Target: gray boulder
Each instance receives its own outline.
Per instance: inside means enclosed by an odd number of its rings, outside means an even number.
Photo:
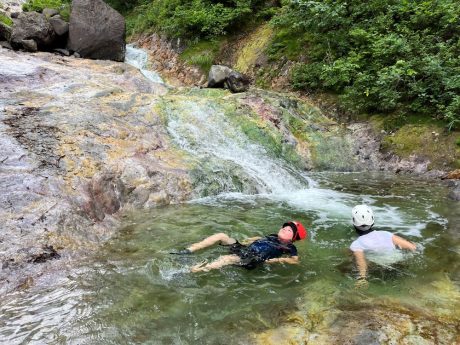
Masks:
[[[46,50],[50,48],[54,42],[55,36],[53,28],[44,15],[36,12],[25,12],[20,14],[14,22],[11,35],[10,43],[14,49],[19,49],[23,48],[23,40],[33,40],[37,43],[37,48],[41,50]]]
[[[124,17],[101,0],[73,0],[69,26],[69,30],[68,49],[78,53],[81,57],[95,59],[101,59],[119,61],[124,61],[126,48],[125,41],[125,22]]]
[[[11,36],[11,28],[7,25],[1,22],[0,23],[0,41],[4,40],[9,41]]]
[[[36,41],[32,39],[27,39],[29,40],[22,40],[22,45],[23,49],[29,52],[36,52],[38,51],[38,47]]]
[[[225,86],[225,82],[232,71],[229,67],[221,65],[212,65],[212,66],[209,72],[208,79],[208,87],[213,88],[220,88]]]
[[[58,15],[57,15],[50,18],[49,17],[49,21],[55,32],[58,36],[62,36],[68,33],[69,29],[69,24],[65,21]]]
[[[249,88],[250,81],[247,77],[240,73],[235,71],[232,71],[228,76],[226,81],[226,85],[229,90],[234,93],[244,92],[248,90]]]
[[[59,14],[59,13],[60,12],[55,9],[45,8],[44,10],[43,8],[42,14],[48,19]]]
[[[9,43],[10,42],[4,41],[0,41],[0,47],[11,50],[13,49]]]

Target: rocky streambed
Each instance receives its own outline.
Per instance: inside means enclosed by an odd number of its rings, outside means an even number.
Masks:
[[[50,265],[70,260],[96,248],[116,231],[119,215],[132,208],[148,208],[186,201],[194,197],[232,191],[263,191],[260,186],[251,186],[250,178],[231,166],[212,167],[207,160],[190,157],[190,151],[171,141],[168,123],[175,112],[183,115],[181,121],[210,122],[214,113],[222,113],[243,129],[248,137],[266,147],[270,154],[286,160],[303,170],[324,170],[347,171],[378,170],[426,171],[426,162],[422,160],[401,160],[393,155],[379,153],[379,143],[365,124],[357,124],[346,128],[324,117],[318,109],[293,97],[254,90],[247,93],[233,95],[226,91],[216,90],[184,89],[168,90],[167,86],[147,80],[137,69],[122,63],[62,57],[47,53],[27,54],[2,49],[0,56],[0,143],[1,230],[0,235],[1,293],[22,285]],[[208,118],[196,119],[194,112],[209,112]]]
[[[323,209],[316,217],[308,211],[339,202],[337,224],[343,224],[342,210],[361,199],[333,191],[351,188],[352,194],[360,191],[355,180],[331,188],[331,194],[325,197],[322,189],[307,189],[313,185],[305,172],[319,170],[359,172],[365,170],[427,172],[427,162],[417,158],[402,160],[393,155],[380,153],[378,140],[365,124],[340,125],[324,116],[317,108],[290,95],[273,93],[255,89],[238,95],[219,89],[171,88],[162,83],[149,80],[137,69],[123,63],[79,59],[43,53],[29,54],[0,50],[0,268],[0,295],[10,295],[14,291],[36,291],[32,295],[44,295],[43,288],[72,270],[82,258],[96,257],[102,245],[117,234],[129,241],[132,233],[126,233],[125,216],[139,209],[153,210],[161,219],[163,206],[182,203],[195,198],[238,193],[246,195],[275,195],[277,203],[299,202],[302,216],[320,223],[324,230],[331,228]],[[441,343],[455,340],[457,316],[449,311],[443,320],[443,311],[449,299],[458,304],[458,292],[449,278],[436,277],[432,288],[415,294],[440,308],[433,314],[402,306],[404,302],[366,296],[361,302],[353,302],[353,295],[336,295],[335,282],[323,281],[309,287],[311,269],[306,265],[299,272],[303,277],[296,301],[298,313],[278,316],[279,322],[269,330],[257,332],[253,342],[280,344],[280,340],[294,342],[339,343],[345,329],[345,340],[361,344],[398,339],[407,344],[422,342],[422,338]],[[446,230],[449,238],[457,238],[454,222],[446,224],[431,213],[431,200],[425,205],[426,196],[421,186],[420,213],[428,232],[427,243],[438,237],[431,234]],[[400,196],[395,188],[391,193],[383,190],[382,200],[389,197],[395,204],[413,194],[409,191]],[[157,251],[160,276],[151,271],[149,279],[164,281],[162,247]],[[384,181],[365,176],[371,197]],[[129,266],[129,255],[139,249],[123,251],[120,267]],[[171,219],[183,218],[181,209],[166,208],[165,214],[172,213]],[[431,300],[428,295],[439,287],[441,301]],[[168,219],[156,231],[180,225]],[[223,214],[218,223],[224,227],[231,215]],[[319,304],[304,302],[320,299],[324,291],[330,291]],[[328,247],[321,247],[322,240],[311,240],[327,254]],[[195,215],[186,221],[193,227],[199,217]],[[237,202],[229,208],[252,210],[252,206],[239,207]],[[128,300],[137,303],[137,296],[129,293]],[[285,217],[295,212],[288,208],[282,212]],[[442,327],[444,333],[431,331],[432,327]],[[233,214],[232,218],[243,219],[246,214]],[[270,206],[270,212],[279,212],[279,206]],[[258,214],[249,224],[266,217]],[[58,289],[64,297],[66,287],[59,285]],[[143,246],[146,242],[141,238],[135,246]],[[329,236],[319,230],[314,236]],[[106,248],[100,263],[109,255]],[[455,255],[451,253],[444,259],[450,261]],[[376,311],[370,319],[368,308]],[[392,323],[384,330],[377,330],[383,325]],[[114,240],[124,248],[124,241]],[[199,209],[199,215],[208,211]]]

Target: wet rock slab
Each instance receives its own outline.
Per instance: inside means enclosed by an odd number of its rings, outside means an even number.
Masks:
[[[164,158],[171,154],[164,127],[153,109],[158,96],[166,93],[166,87],[151,84],[135,69],[122,63],[77,59],[45,53],[31,55],[2,50],[0,57],[0,167],[0,223],[0,294],[25,285],[25,281],[39,275],[59,261],[70,261],[97,248],[97,244],[109,239],[118,224],[117,216],[120,212],[131,207],[151,207],[185,200],[191,195],[187,172],[175,160],[174,167]]]

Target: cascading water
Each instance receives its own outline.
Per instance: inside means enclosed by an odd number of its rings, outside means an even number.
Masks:
[[[168,129],[171,136],[181,148],[200,160],[205,161],[211,159],[218,161],[217,165],[224,165],[227,161],[238,167],[255,184],[258,193],[265,193],[280,194],[306,188],[309,182],[308,178],[288,167],[288,163],[270,156],[262,146],[252,142],[233,124],[229,121],[222,109],[203,103],[189,101],[175,102],[174,109],[168,109],[169,118]]]
[[[131,44],[126,45],[125,63],[129,64],[139,69],[142,74],[149,80],[155,83],[164,84],[164,82],[158,73],[147,69],[148,63],[148,55],[143,49],[136,48]]]

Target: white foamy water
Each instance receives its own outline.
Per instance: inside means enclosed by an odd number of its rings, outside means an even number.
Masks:
[[[126,45],[125,63],[129,64],[139,69],[142,74],[149,80],[155,83],[164,84],[164,82],[158,73],[147,69],[148,61],[148,57],[147,53],[143,50],[135,47],[132,44]]]

